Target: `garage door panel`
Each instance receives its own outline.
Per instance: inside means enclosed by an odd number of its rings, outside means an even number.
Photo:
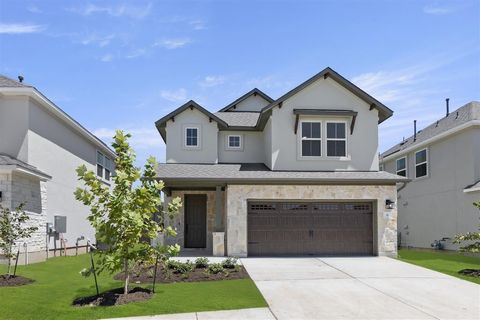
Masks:
[[[248,202],[248,249],[249,255],[348,255],[373,255],[373,207],[371,203],[293,202]]]

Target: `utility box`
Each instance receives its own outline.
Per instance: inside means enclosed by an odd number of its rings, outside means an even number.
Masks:
[[[65,216],[54,216],[54,228],[57,233],[66,233],[67,231],[67,227],[66,229],[67,223],[67,217]]]

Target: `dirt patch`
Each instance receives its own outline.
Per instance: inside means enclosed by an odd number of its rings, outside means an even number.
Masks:
[[[73,306],[111,306],[143,301],[150,299],[153,295],[150,289],[143,288],[137,287],[132,289],[131,289],[127,295],[123,294],[124,290],[123,288],[119,288],[104,292],[97,296],[92,296],[79,298],[73,301]]]
[[[20,276],[12,276],[8,277],[7,275],[0,275],[0,287],[19,286],[29,284],[34,282],[34,280]]]
[[[473,277],[480,277],[480,269],[464,269],[457,272],[460,274]]]
[[[243,266],[239,266],[235,269],[225,269],[225,271],[214,274],[210,273],[207,273],[205,268],[198,268],[186,274],[177,273],[172,270],[165,271],[165,269],[159,265],[157,272],[156,282],[159,283],[188,282],[208,281],[229,280],[250,278],[247,272]],[[148,268],[145,268],[140,271],[130,275],[130,281],[133,283],[153,283],[153,267]],[[114,280],[124,280],[124,273],[120,273],[114,276]]]

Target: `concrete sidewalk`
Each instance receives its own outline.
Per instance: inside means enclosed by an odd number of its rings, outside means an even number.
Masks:
[[[218,311],[213,311],[190,313],[169,314],[152,316],[146,316],[132,317],[109,319],[110,320],[218,320],[222,319],[237,320],[275,320],[275,318],[272,314],[268,308],[253,308],[249,309],[230,310]]]

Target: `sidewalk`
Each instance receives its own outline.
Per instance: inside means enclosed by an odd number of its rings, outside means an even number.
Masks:
[[[218,311],[214,311],[186,313],[168,314],[163,315],[147,316],[132,317],[109,319],[110,320],[211,320],[215,319],[244,320],[275,320],[275,318],[268,308],[252,308],[250,309],[228,310]]]

